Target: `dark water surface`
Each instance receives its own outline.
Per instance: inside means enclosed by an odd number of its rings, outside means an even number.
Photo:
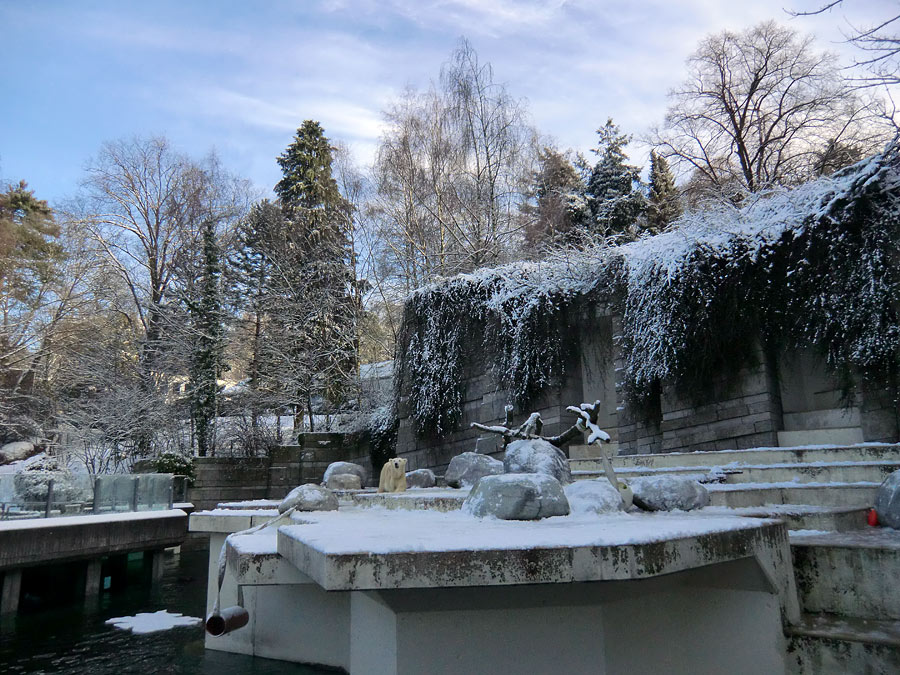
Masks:
[[[137,635],[103,624],[107,619],[164,609],[195,617],[204,617],[207,565],[207,551],[178,554],[166,554],[164,577],[156,589],[135,584],[115,594],[106,592],[93,609],[86,609],[81,601],[62,607],[28,612],[0,621],[0,673],[88,674],[93,675],[135,673],[146,675],[166,674],[251,675],[318,675],[327,671],[288,663],[203,649],[203,627],[179,627],[155,633]]]

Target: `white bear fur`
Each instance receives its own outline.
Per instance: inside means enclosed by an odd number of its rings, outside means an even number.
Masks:
[[[391,492],[393,493],[406,491],[407,486],[406,475],[407,459],[403,458],[391,458],[382,468],[379,481],[378,492]]]

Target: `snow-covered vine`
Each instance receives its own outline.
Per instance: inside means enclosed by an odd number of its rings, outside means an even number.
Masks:
[[[499,388],[509,388],[521,406],[565,374],[566,358],[584,330],[592,329],[582,310],[601,300],[622,317],[622,334],[617,336],[625,363],[623,377],[629,397],[636,402],[663,380],[689,392],[708,387],[711,379],[734,373],[754,359],[759,347],[813,347],[826,357],[831,368],[858,371],[896,389],[900,356],[900,153],[894,144],[883,153],[792,190],[779,190],[756,196],[740,208],[721,205],[685,214],[665,233],[615,248],[601,247],[539,263],[518,263],[457,276],[417,290],[407,301],[398,354],[398,390],[408,391],[410,410],[420,432],[443,433],[453,429],[461,418],[465,362],[481,352]]]

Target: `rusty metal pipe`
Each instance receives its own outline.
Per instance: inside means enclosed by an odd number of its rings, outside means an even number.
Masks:
[[[218,613],[211,614],[207,617],[205,626],[208,633],[214,637],[218,637],[246,626],[249,621],[249,612],[244,608],[240,606],[232,606],[225,609]]]

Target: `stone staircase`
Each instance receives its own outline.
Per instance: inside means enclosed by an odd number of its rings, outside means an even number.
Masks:
[[[619,479],[668,473],[690,475],[705,482],[711,496],[711,505],[703,511],[746,516],[780,518],[788,525],[800,604],[803,612],[800,623],[786,627],[789,672],[801,674],[854,673],[900,673],[900,531],[869,527],[865,519],[882,479],[900,467],[900,445],[890,444],[841,445],[765,448],[747,450],[620,456],[612,458]],[[603,476],[599,459],[589,457],[590,449],[581,447],[571,454],[570,464],[575,480]]]

